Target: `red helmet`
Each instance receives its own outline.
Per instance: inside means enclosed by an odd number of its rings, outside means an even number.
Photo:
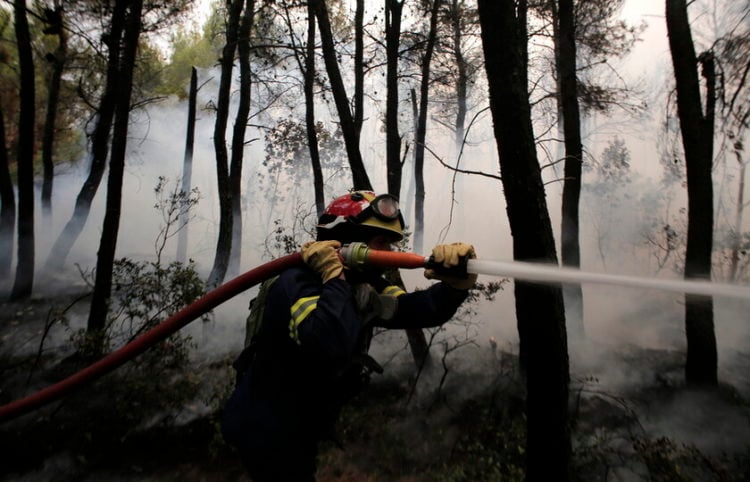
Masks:
[[[395,242],[403,238],[404,221],[400,211],[398,201],[395,196],[388,194],[377,195],[371,191],[354,191],[333,200],[321,215],[317,226],[319,239],[336,239],[344,242],[363,241],[368,237],[379,234],[386,234],[392,236]]]

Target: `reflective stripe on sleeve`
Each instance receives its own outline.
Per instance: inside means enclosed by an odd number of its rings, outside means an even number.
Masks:
[[[290,310],[291,312],[291,317],[289,325],[290,337],[296,341],[299,345],[298,328],[299,324],[317,307],[317,303],[320,296],[312,296],[308,297],[304,297],[297,300],[292,306]]]
[[[397,297],[406,294],[406,293],[403,289],[398,286],[394,285],[389,285],[380,293],[386,295],[395,296]]]

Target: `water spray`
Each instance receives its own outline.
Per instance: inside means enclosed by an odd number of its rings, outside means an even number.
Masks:
[[[708,281],[664,280],[642,277],[586,272],[549,265],[521,262],[498,261],[463,258],[457,267],[446,269],[432,259],[414,253],[374,250],[361,243],[352,243],[341,248],[339,252],[343,262],[352,269],[370,266],[410,269],[429,268],[443,274],[464,278],[469,273],[513,278],[519,280],[548,283],[591,283],[627,286],[644,289],[653,289],[709,296],[723,296],[750,300],[750,286],[713,283]],[[51,402],[115,369],[154,345],[164,340],[192,321],[245,290],[292,267],[303,264],[301,253],[294,253],[259,266],[216,288],[129,343],[82,370],[59,382],[26,397],[0,406],[0,423],[6,422]]]
[[[451,269],[449,274],[461,276],[467,273],[513,278],[517,280],[545,283],[571,283],[580,284],[584,283],[614,285],[643,289],[651,289],[688,294],[729,297],[750,300],[750,286],[695,280],[674,280],[650,278],[636,276],[588,272],[576,269],[560,267],[556,265],[525,262],[472,259],[464,259],[462,265]],[[362,243],[353,243],[342,248],[340,252],[347,266],[354,267],[370,264],[382,267],[393,267],[410,269],[421,268],[429,268],[444,272],[444,268],[428,257],[424,257],[414,253],[404,253],[372,250]]]

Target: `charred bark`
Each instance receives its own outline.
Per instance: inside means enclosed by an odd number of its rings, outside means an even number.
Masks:
[[[239,274],[242,248],[242,201],[241,184],[245,142],[245,135],[249,118],[252,82],[250,67],[250,33],[253,25],[255,0],[246,0],[243,16],[239,27],[237,47],[238,51],[240,76],[239,102],[234,124],[232,142],[232,151],[230,167],[230,181],[232,200],[232,234],[231,253],[228,270],[232,276]]]
[[[328,11],[324,0],[311,0],[315,10],[315,14],[318,21],[323,50],[323,55],[336,107],[338,113],[348,159],[352,172],[354,188],[360,190],[372,190],[372,185],[365,169],[359,146],[359,141],[356,130],[354,119],[351,112],[348,98],[337,60]]]
[[[528,94],[527,61],[526,2],[510,0],[480,0],[478,4],[485,64],[489,87],[489,94],[508,216],[513,239],[513,256],[515,260],[557,264],[554,239],[546,203],[540,168],[536,154]],[[525,369],[527,384],[526,414],[527,418],[526,480],[548,480],[550,474],[555,474],[555,480],[569,480],[569,463],[571,448],[568,415],[569,366],[562,291],[559,285],[541,285],[516,281],[514,291],[522,364]]]
[[[92,203],[105,172],[116,99],[118,88],[122,34],[125,22],[126,2],[119,1],[114,4],[109,33],[107,37],[108,54],[107,77],[104,92],[100,100],[98,111],[98,118],[91,142],[91,164],[88,176],[77,196],[73,214],[54,243],[46,264],[47,269],[53,271],[61,269],[72,247],[82,231],[88,218]]]
[[[14,189],[10,174],[8,154],[5,142],[6,137],[5,130],[4,115],[0,107],[0,249],[3,254],[0,258],[0,279],[4,279],[9,277],[11,268],[12,256],[14,245],[14,232],[16,217],[16,206]]]
[[[315,118],[315,110],[314,87],[316,67],[315,54],[316,23],[312,4],[308,2],[308,24],[306,53],[304,73],[305,112],[306,130],[313,176],[316,210],[318,217],[325,211],[324,184],[318,142]],[[363,0],[358,0],[358,9],[360,8],[359,3]]]
[[[425,197],[424,172],[424,161],[429,90],[431,62],[437,35],[437,18],[441,0],[433,0],[430,18],[430,27],[424,55],[422,61],[422,70],[421,74],[419,107],[415,143],[414,172],[415,180],[415,215],[414,244],[416,252],[421,252],[423,247],[424,231],[424,203]]]
[[[95,276],[95,282],[87,327],[88,332],[92,334],[101,332],[105,325],[111,293],[113,269],[121,211],[122,188],[127,141],[131,94],[138,41],[141,31],[141,22],[142,0],[119,0],[118,3],[129,3],[123,38],[122,54],[119,64],[112,144],[107,189],[106,209],[98,252]]]
[[[43,216],[48,219],[51,215],[52,207],[51,201],[54,173],[54,142],[56,131],[56,119],[59,102],[61,81],[66,62],[67,50],[67,35],[63,23],[63,6],[57,5],[53,13],[48,13],[46,17],[48,25],[44,33],[55,33],[58,38],[58,45],[54,52],[48,56],[52,69],[49,81],[47,104],[47,108],[42,141],[43,178],[41,200]]]
[[[715,96],[715,77],[713,55],[709,52],[697,59],[693,43],[685,0],[666,0],[666,20],[677,94],[677,107],[687,174],[688,210],[688,228],[684,278],[710,280],[713,226],[713,189],[711,171],[712,167]],[[687,343],[686,380],[688,384],[717,386],[717,352],[713,318],[713,298],[707,296],[685,295],[685,320]],[[702,73],[707,87],[705,110],[702,106],[698,70],[699,61],[702,65]]]
[[[467,88],[468,82],[467,63],[464,57],[461,43],[462,33],[461,20],[462,16],[458,0],[452,0],[451,9],[451,24],[453,31],[452,42],[453,40],[453,50],[457,71],[457,81],[456,85],[457,107],[455,127],[456,152],[460,152],[463,142],[465,130],[465,122],[467,110]]]
[[[576,74],[577,56],[576,51],[575,16],[573,0],[559,0],[556,19],[557,25],[556,60],[559,79],[559,92],[563,123],[565,151],[564,175],[562,203],[561,246],[561,258],[563,266],[580,269],[579,212],[583,152],[582,147],[580,123],[580,112],[577,94],[578,89]],[[582,316],[583,296],[580,284],[566,284],[564,288],[569,331],[577,338],[584,336],[584,329]]]
[[[386,56],[386,154],[387,176],[387,186],[388,192],[397,196],[400,192],[402,173],[402,166],[400,157],[401,149],[401,137],[398,124],[399,111],[398,78],[398,64],[401,29],[401,20],[403,8],[403,0],[386,0],[385,16]]]
[[[195,131],[196,115],[197,91],[197,71],[195,67],[191,67],[191,78],[189,90],[186,141],[181,187],[181,191],[187,195],[190,193],[192,182],[192,169]],[[180,215],[180,231],[178,237],[176,256],[177,261],[183,263],[187,262],[187,248],[189,228],[187,219],[188,213],[183,209]]]
[[[355,85],[354,100],[354,121],[357,143],[359,144],[364,117],[364,61],[363,57],[364,47],[364,28],[363,24],[364,16],[364,0],[356,0],[355,15],[355,43],[354,66],[354,81]]]
[[[34,232],[34,175],[33,171],[35,116],[35,76],[31,42],[25,0],[14,0],[14,23],[18,52],[20,79],[19,105],[20,109],[19,117],[17,159],[18,187],[18,253],[15,279],[10,300],[21,300],[29,297],[33,290],[35,245]]]
[[[222,283],[226,275],[232,246],[233,226],[232,189],[230,182],[229,163],[226,141],[226,130],[228,122],[231,82],[234,58],[237,46],[240,17],[242,10],[243,0],[228,1],[228,16],[226,26],[226,39],[220,60],[221,74],[213,141],[216,158],[218,192],[220,217],[218,238],[213,266],[207,283],[209,287],[215,287]]]

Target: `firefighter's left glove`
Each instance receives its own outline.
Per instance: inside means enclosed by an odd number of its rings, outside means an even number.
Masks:
[[[465,243],[459,242],[445,245],[438,245],[433,248],[432,255],[432,261],[447,269],[458,266],[464,258],[472,259],[477,257],[473,246]],[[441,280],[456,289],[467,290],[473,287],[477,280],[477,274],[468,273],[463,277],[454,276],[441,273],[439,269],[427,269],[424,273],[425,278]]]
[[[333,240],[327,241],[313,241],[303,244],[301,251],[302,257],[305,263],[311,268],[320,274],[323,283],[341,276],[344,266],[339,255],[337,249],[341,248],[341,243]]]

